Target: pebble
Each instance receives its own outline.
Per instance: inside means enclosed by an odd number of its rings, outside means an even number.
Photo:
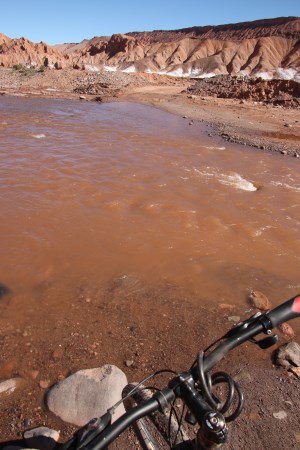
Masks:
[[[248,294],[248,298],[252,305],[253,306],[258,309],[264,311],[271,309],[272,305],[268,298],[262,293],[258,291],[251,291],[249,295]]]
[[[295,338],[295,332],[291,326],[287,323],[282,323],[277,327],[279,331],[283,334],[284,337],[290,340],[296,339]]]
[[[0,282],[0,298],[2,298],[7,295],[11,293],[10,289],[4,284]]]
[[[126,360],[125,363],[126,367],[130,367],[133,366],[134,362],[133,360]]]
[[[111,365],[105,365],[99,368],[81,370],[68,377],[51,388],[46,397],[46,404],[49,410],[64,421],[78,426],[82,426],[90,420],[103,414],[122,397],[122,391],[127,384],[127,380],[126,376],[118,367]],[[124,406],[120,405],[113,416],[113,421],[124,413]]]
[[[52,358],[57,360],[62,358],[64,353],[63,349],[60,347],[57,348],[53,351]]]
[[[13,379],[6,380],[0,383],[0,394],[10,394],[14,392],[16,388],[17,388],[23,383],[23,379],[21,378],[11,378]]]
[[[290,370],[300,381],[300,367],[291,367]]]
[[[48,380],[40,380],[39,385],[42,389],[47,389],[49,387],[50,383],[50,381]]]
[[[293,365],[299,368],[300,366],[300,345],[296,342],[290,342],[286,344],[285,344],[279,348],[276,356],[276,360],[278,364],[282,366],[288,368],[292,366],[290,365]]]
[[[27,446],[33,449],[35,448],[41,450],[52,450],[56,446],[59,439],[60,432],[46,427],[39,427],[34,429],[28,430],[24,432],[23,436],[26,442]]]
[[[240,322],[240,317],[238,316],[230,316],[229,318],[228,316],[228,321],[231,321],[236,323]]]
[[[283,410],[276,412],[273,413],[273,417],[279,420],[282,420],[287,418],[287,413]]]

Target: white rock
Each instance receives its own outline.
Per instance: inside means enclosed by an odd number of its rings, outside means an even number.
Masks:
[[[24,435],[23,435],[27,445],[32,448],[35,448],[41,450],[52,450],[56,445],[58,441],[59,437],[59,432],[55,430],[50,429],[46,427],[40,427],[25,431]]]
[[[0,383],[0,394],[7,393],[5,394],[10,394],[15,391],[16,388],[21,384],[23,380],[20,378],[11,378],[13,379],[6,380]]]
[[[100,368],[89,369],[79,371],[55,385],[47,394],[46,403],[49,410],[64,421],[81,427],[94,417],[98,417],[102,415],[121,398],[123,389],[127,384],[127,379],[125,374],[118,368],[112,365],[106,365]],[[120,405],[113,416],[113,422],[124,413],[124,406]]]
[[[287,414],[286,412],[282,410],[282,411],[275,412],[273,413],[273,417],[277,419],[282,420],[287,418]]]

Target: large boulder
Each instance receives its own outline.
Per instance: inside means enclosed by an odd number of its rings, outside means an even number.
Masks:
[[[95,417],[98,417],[102,415],[121,398],[123,389],[127,384],[127,379],[125,374],[118,368],[112,365],[104,365],[103,367],[78,371],[51,388],[46,397],[46,404],[49,410],[64,421],[78,426],[82,426]],[[114,421],[124,413],[124,406],[120,405],[113,416]]]

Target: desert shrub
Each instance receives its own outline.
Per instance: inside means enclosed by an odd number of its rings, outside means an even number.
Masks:
[[[14,70],[21,71],[25,69],[25,67],[21,64],[15,64],[13,67]]]

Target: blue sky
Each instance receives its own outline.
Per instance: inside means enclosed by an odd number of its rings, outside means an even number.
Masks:
[[[193,26],[214,25],[283,16],[300,16],[300,0],[253,0],[245,2],[241,0],[153,0],[149,1],[137,0],[53,0],[49,1],[41,0],[13,0],[7,1],[1,0],[0,5],[0,31],[12,38],[25,37],[34,42],[43,41],[51,45],[68,42],[80,42],[84,39],[89,39],[95,36],[109,36],[115,33],[125,33],[131,31],[149,31],[160,29],[175,29]]]

